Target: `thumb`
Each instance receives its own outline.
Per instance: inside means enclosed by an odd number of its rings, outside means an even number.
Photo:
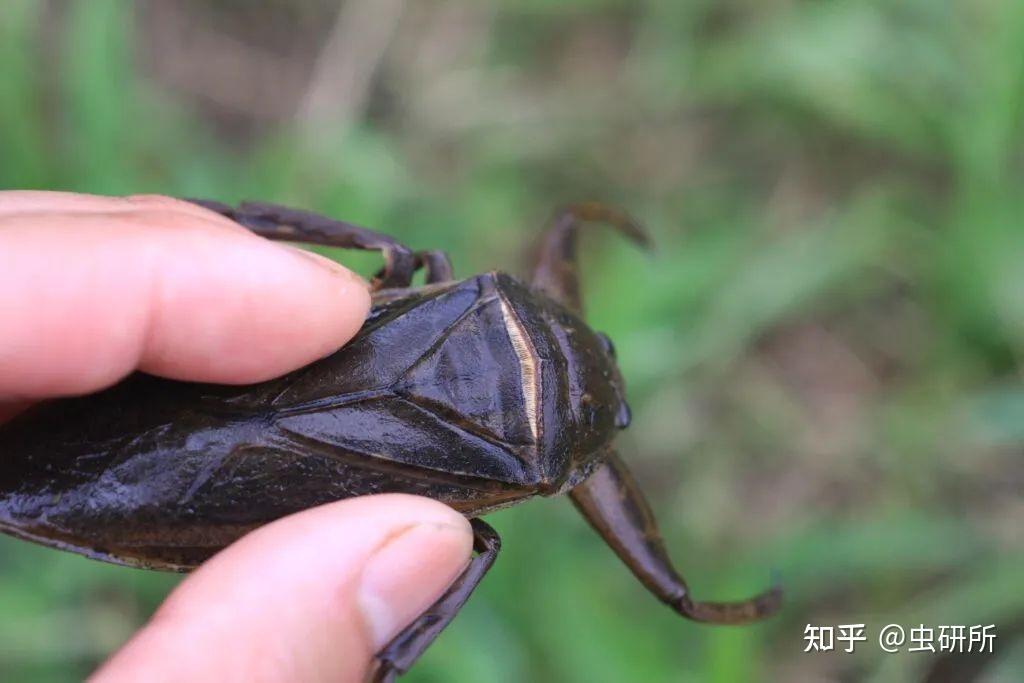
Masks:
[[[455,511],[436,501],[400,493],[345,500],[292,515],[252,532],[204,564],[172,593],[147,625],[94,675],[93,681],[319,681],[356,682],[364,679],[373,655],[438,598],[465,567],[473,549],[469,523]]]

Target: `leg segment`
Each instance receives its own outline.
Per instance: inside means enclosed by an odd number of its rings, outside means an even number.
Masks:
[[[425,281],[426,285],[454,281],[454,274],[450,259],[446,252],[439,250],[417,251],[414,256],[413,272],[417,272],[421,269],[425,269]],[[375,275],[375,280],[384,276],[383,269]]]
[[[576,258],[576,232],[581,223],[590,222],[606,223],[625,235],[632,241],[644,247],[650,247],[650,239],[643,229],[625,213],[619,209],[595,202],[568,205],[556,212],[540,243],[535,259],[532,275],[533,286],[574,311],[580,312],[582,307]]]
[[[700,602],[694,601],[685,582],[673,568],[651,510],[632,477],[614,451],[605,464],[585,481],[570,492],[573,502],[595,530],[600,534],[641,582],[657,597],[683,616],[696,621],[719,624],[738,624],[762,619],[775,613],[781,605],[781,590],[777,587],[746,601],[730,603]]]
[[[397,636],[377,654],[378,666],[371,676],[372,683],[390,683],[397,676],[405,673],[452,620],[491,567],[500,549],[500,538],[495,530],[480,519],[472,519],[471,523],[474,534],[474,548],[477,553],[463,574],[459,576],[438,601]]]
[[[353,224],[335,220],[313,213],[272,204],[246,202],[235,208],[215,201],[190,199],[194,203],[224,215],[265,238],[276,240],[302,242],[327,246],[355,249],[381,251],[385,260],[384,268],[371,284],[373,289],[409,286],[416,260],[411,250],[390,237]]]
[[[418,270],[421,267],[425,268],[425,280],[426,284],[432,284],[454,280],[454,275],[452,265],[449,257],[446,252],[438,250],[416,252],[416,266]]]

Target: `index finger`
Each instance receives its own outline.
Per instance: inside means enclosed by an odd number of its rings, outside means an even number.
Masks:
[[[80,394],[104,388],[136,369],[176,379],[243,384],[280,375],[332,352],[356,333],[369,310],[369,296],[364,282],[346,269],[309,254],[264,240],[210,212],[183,203],[142,200],[136,208],[107,211],[91,208],[46,210],[46,202],[27,207],[38,198],[15,197],[18,209],[4,212],[5,193],[0,193],[0,401]]]
[[[11,190],[0,192],[0,217],[30,213],[124,213],[146,211],[165,211],[192,216],[201,220],[218,222],[242,231],[246,229],[227,218],[191,202],[162,195],[136,195],[119,197],[59,191]]]

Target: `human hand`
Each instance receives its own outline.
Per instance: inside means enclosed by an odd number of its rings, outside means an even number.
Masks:
[[[280,375],[330,353],[353,336],[365,318],[370,303],[365,284],[346,269],[318,256],[259,238],[229,220],[191,204],[163,197],[111,198],[50,192],[0,192],[0,421],[40,399],[94,392],[138,369],[174,379],[244,384]],[[338,502],[293,515],[256,530],[215,556],[180,584],[145,627],[94,675],[95,681],[163,680],[360,681],[376,652],[442,593],[468,562],[473,540],[467,520],[440,503],[412,496],[384,495]]]

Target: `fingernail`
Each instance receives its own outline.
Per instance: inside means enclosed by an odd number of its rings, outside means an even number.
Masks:
[[[338,263],[326,257],[311,251],[290,245],[281,245],[290,251],[299,255],[308,261],[312,262],[336,275],[342,276],[350,280],[357,282],[365,287],[369,285],[364,278]]]
[[[393,538],[374,553],[364,568],[357,591],[357,601],[375,652],[384,647],[405,627],[435,602],[467,565],[472,549],[472,535],[467,526],[457,526],[444,523],[422,523],[409,528]]]

